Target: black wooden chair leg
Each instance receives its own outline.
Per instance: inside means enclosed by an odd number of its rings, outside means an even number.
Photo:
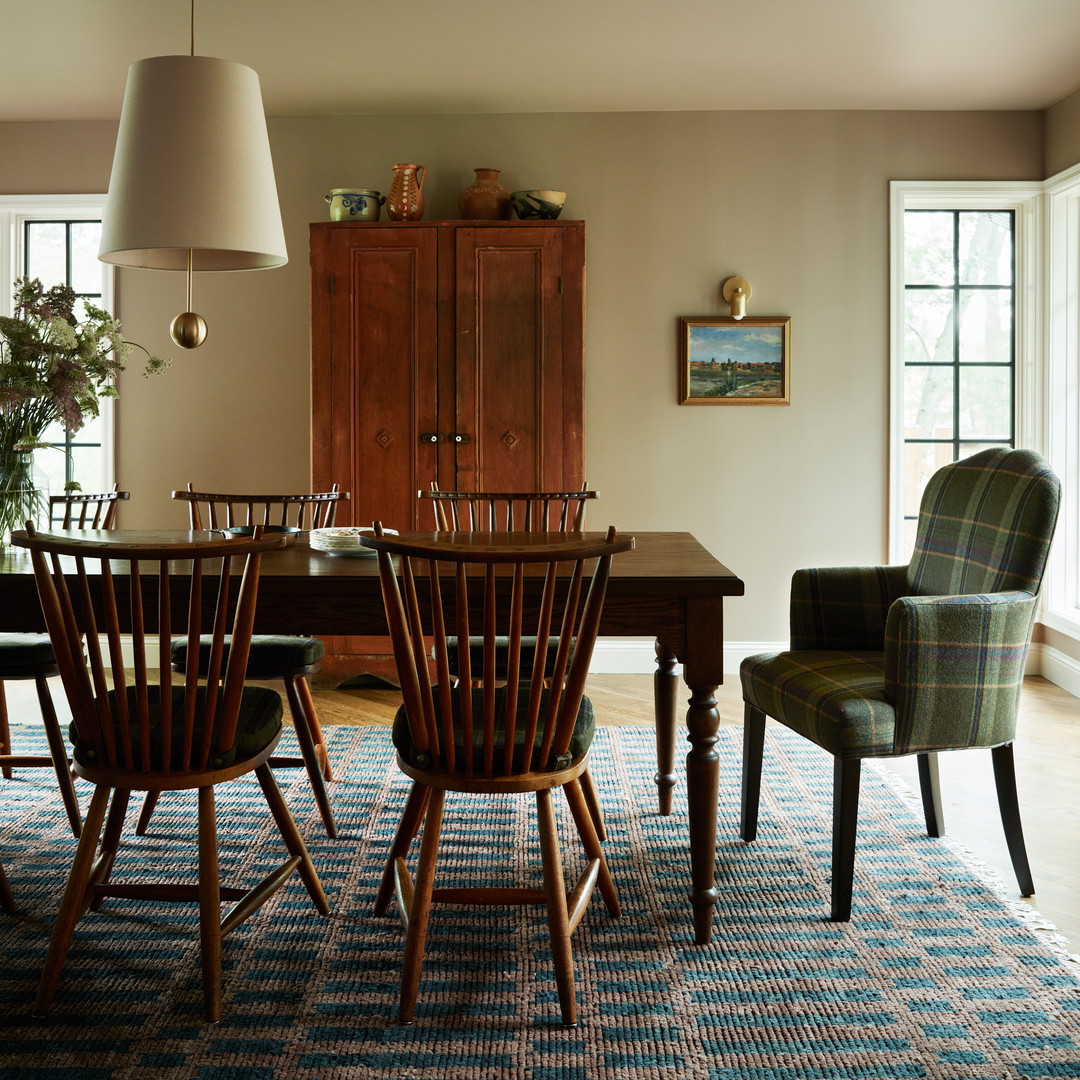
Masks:
[[[757,834],[758,814],[766,717],[764,713],[748,703],[744,703],[743,757],[740,836],[746,842],[755,841]]]
[[[927,835],[936,838],[944,836],[945,832],[940,792],[938,765],[938,758],[936,753],[917,754],[918,774]]]
[[[845,922],[850,920],[851,912],[859,792],[861,769],[861,760],[835,758],[834,763],[834,790],[831,900],[830,921]]]
[[[1027,897],[1034,894],[1035,889],[1027,856],[1019,809],[1014,762],[1013,745],[1009,743],[992,749],[991,753],[998,801],[1008,848],[1021,895]]]

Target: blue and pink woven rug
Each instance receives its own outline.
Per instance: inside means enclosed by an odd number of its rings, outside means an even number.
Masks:
[[[0,852],[21,909],[17,917],[0,916],[0,1079],[181,1080],[863,1080],[922,1077],[973,1080],[1080,1076],[1080,970],[1011,911],[945,843],[928,839],[906,801],[868,769],[864,781],[854,919],[847,926],[826,923],[832,762],[808,743],[770,727],[759,841],[748,847],[736,840],[740,731],[721,727],[720,894],[712,945],[694,947],[688,909],[685,805],[681,786],[670,819],[655,814],[652,732],[634,728],[601,728],[593,761],[609,827],[608,853],[625,908],[621,920],[608,918],[597,896],[574,938],[582,1021],[575,1030],[560,1027],[542,909],[435,909],[415,1027],[393,1026],[403,936],[396,914],[374,920],[369,905],[406,787],[393,762],[387,728],[329,729],[338,781],[332,788],[343,838],[326,840],[300,772],[279,773],[332,901],[332,918],[319,918],[296,881],[225,941],[224,1021],[211,1027],[202,1023],[195,909],[112,900],[80,924],[51,1020],[32,1021],[29,1009],[73,844],[46,771],[21,771],[0,785]],[[462,795],[448,800],[440,881],[540,880],[531,799],[481,803]],[[218,790],[225,877],[250,885],[278,861],[280,849],[255,782],[240,781]],[[193,875],[194,799],[164,796],[149,837],[131,841],[115,876],[172,869]],[[568,816],[561,833],[570,870],[580,865]]]

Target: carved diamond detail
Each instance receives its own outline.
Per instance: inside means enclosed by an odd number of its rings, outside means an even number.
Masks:
[[[519,436],[513,431],[508,429],[500,438],[500,442],[508,449],[513,449],[520,441]]]
[[[383,450],[388,449],[395,441],[395,436],[385,428],[376,433],[374,440]]]

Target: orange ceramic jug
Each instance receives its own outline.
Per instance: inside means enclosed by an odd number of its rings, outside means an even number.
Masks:
[[[409,164],[398,164],[393,166],[393,176],[386,202],[387,215],[390,220],[403,221],[419,220],[423,218],[424,208],[423,184],[426,179],[426,169],[423,165]]]

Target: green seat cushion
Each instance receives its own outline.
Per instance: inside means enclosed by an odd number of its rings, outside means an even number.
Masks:
[[[856,758],[891,755],[895,744],[896,712],[885,696],[884,652],[872,651],[805,650],[750,656],[741,663],[741,677],[744,700],[839,758]]]
[[[568,752],[565,756],[546,763],[539,763],[534,756],[531,767],[535,771],[565,768],[590,748],[595,732],[595,714],[590,698],[583,696],[578,711]],[[429,752],[417,750],[413,744],[405,708],[403,704],[395,715],[392,732],[394,745],[403,759],[419,769],[432,766]],[[473,723],[473,767],[475,772],[482,772],[482,724],[483,688],[473,688],[472,693]],[[515,732],[515,748],[513,758],[513,771],[520,771],[523,759],[524,737],[524,717],[528,702],[529,690],[527,686],[519,689],[518,721]],[[494,770],[497,775],[501,771],[505,744],[501,731],[501,718],[505,715],[506,695],[505,688],[496,691],[496,724],[497,732]],[[458,752],[456,759],[460,765],[464,742],[461,729],[460,705],[462,692],[455,691],[453,699],[455,746]],[[539,747],[543,720],[551,693],[545,690],[543,694],[536,743]]]
[[[55,656],[49,636],[44,634],[33,634],[11,633],[0,635],[0,679],[22,677],[37,674],[41,668],[55,665]]]
[[[216,756],[212,751],[209,766],[219,768],[256,755],[270,745],[281,730],[283,711],[280,695],[272,688],[244,687],[233,748]],[[162,759],[159,735],[161,686],[149,686],[151,760],[153,768],[160,770]],[[172,762],[174,769],[178,761],[183,734],[184,686],[175,684],[171,687],[172,709]],[[79,742],[73,724],[70,730],[75,760],[87,765],[100,764],[100,760],[94,748]],[[194,746],[201,746],[207,688],[198,687]],[[137,724],[132,722],[130,726],[136,764],[142,759]],[[134,715],[137,688],[129,685],[126,689],[129,715]],[[107,694],[114,719],[117,690]]]
[[[506,680],[510,639],[507,635],[495,638],[495,679]],[[524,636],[521,640],[521,660],[520,669],[522,679],[531,675],[538,638],[534,636]],[[484,637],[474,635],[470,640],[470,668],[474,678],[480,677],[483,671],[484,657]],[[459,638],[447,637],[447,645],[450,670],[456,674],[460,672],[460,657]],[[553,678],[559,638],[550,637],[548,650],[545,660],[545,678]],[[571,659],[574,651],[572,642],[570,652]]]
[[[272,676],[312,666],[320,662],[324,654],[324,647],[320,638],[283,635],[257,635],[252,637],[248,665],[248,674],[254,676]],[[185,670],[187,661],[187,638],[172,641],[171,654],[172,662],[178,670]],[[200,674],[205,674],[209,661],[212,637],[200,637]],[[227,636],[223,663],[227,660],[229,640]]]

